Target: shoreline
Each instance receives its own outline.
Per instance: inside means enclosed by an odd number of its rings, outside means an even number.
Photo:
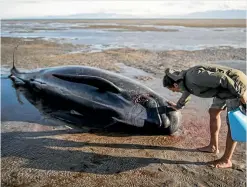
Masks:
[[[72,23],[76,22],[77,23],[99,23],[97,22],[105,23],[109,23],[130,24],[136,24],[145,25],[150,24],[162,26],[175,26],[196,27],[213,27],[211,28],[220,27],[246,27],[246,19],[144,19],[93,19],[64,19],[60,18],[62,19],[4,19],[1,21],[14,21],[12,22],[21,21],[33,21],[50,22],[55,21],[63,23],[64,22],[68,22],[68,21]]]
[[[77,51],[88,49],[88,46],[84,45],[76,45],[69,43],[59,43],[55,41],[44,40],[39,38],[28,38],[30,39],[23,38],[1,37],[1,53],[2,51],[1,65],[12,66],[13,50],[18,44],[22,44],[18,48],[16,55],[17,60],[16,65],[24,68],[29,69],[62,65],[89,65],[117,72],[120,70],[113,64],[122,63],[128,66],[131,66],[159,76],[163,74],[164,69],[168,67],[178,69],[184,69],[188,67],[199,63],[208,64],[217,63],[218,61],[231,60],[239,60],[246,61],[246,48],[235,48],[227,46],[215,47],[192,51],[184,50],[175,50],[153,51],[145,49],[141,49],[123,48],[103,50],[98,52],[79,52]]]

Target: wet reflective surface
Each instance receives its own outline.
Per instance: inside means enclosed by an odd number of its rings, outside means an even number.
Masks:
[[[29,122],[42,122],[42,117],[40,113],[21,93],[16,91],[12,84],[12,83],[11,79],[1,77],[1,96],[2,100],[1,105],[2,116],[1,117],[2,121],[17,121],[21,120]]]

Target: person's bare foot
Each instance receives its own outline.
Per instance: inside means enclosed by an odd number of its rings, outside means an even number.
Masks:
[[[214,147],[216,146],[213,146],[209,145],[201,148],[197,148],[197,150],[202,152],[213,153],[218,154],[219,152],[219,150]]]
[[[210,166],[216,168],[231,168],[232,166],[232,162],[230,160],[224,159],[218,159],[220,160],[216,160],[212,162],[210,162]]]

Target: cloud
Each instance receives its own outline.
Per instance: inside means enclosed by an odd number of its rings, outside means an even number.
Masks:
[[[114,1],[110,0],[106,1],[102,0],[96,1],[63,0],[2,0],[0,3],[0,14],[1,18],[14,18],[29,17],[52,16],[64,15],[81,14],[97,14],[101,13],[104,14],[125,15],[129,15],[135,17],[162,17],[172,15],[182,15],[197,12],[209,11],[216,10],[245,9],[247,8],[247,0],[233,0],[229,1],[223,0],[187,0],[165,1],[147,1],[138,0],[134,1],[122,0]]]

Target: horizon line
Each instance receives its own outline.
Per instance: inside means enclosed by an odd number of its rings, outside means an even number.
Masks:
[[[69,18],[64,17],[60,18],[1,18],[0,20],[4,21],[5,20],[66,20],[64,19],[71,20],[136,20],[148,20],[146,19],[153,20],[165,20],[163,19],[172,20],[212,20],[210,19],[219,20],[246,20],[246,18],[147,18],[149,17],[145,18]]]

